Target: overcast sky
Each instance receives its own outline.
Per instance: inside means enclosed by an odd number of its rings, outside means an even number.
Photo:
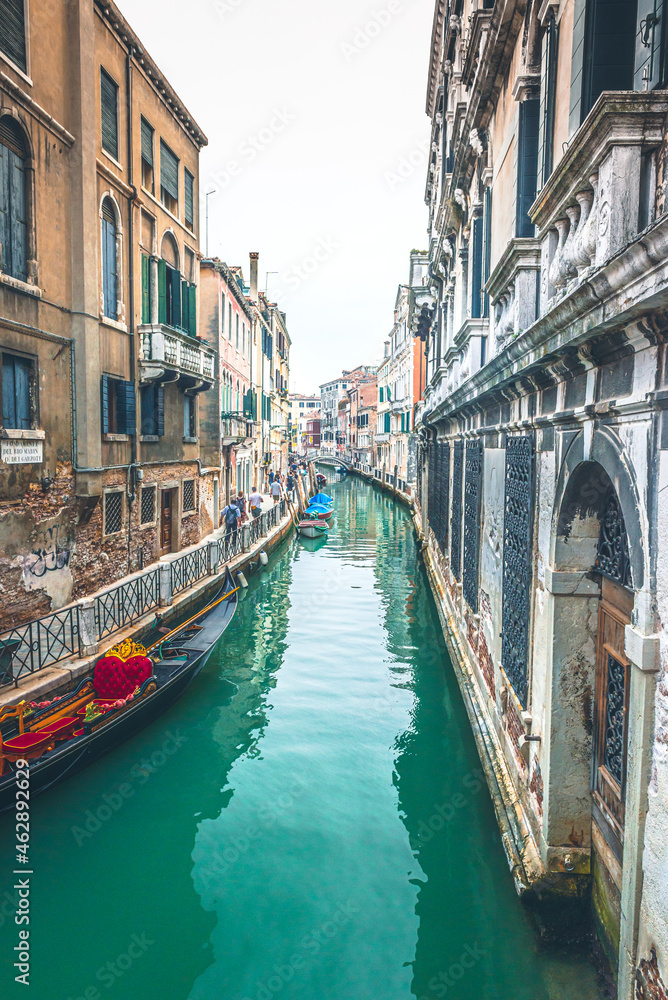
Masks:
[[[200,192],[216,189],[209,199],[209,252],[232,265],[241,264],[248,279],[248,251],[260,252],[260,288],[268,282],[268,293],[286,312],[291,340],[291,391],[309,392],[344,369],[378,360],[392,324],[397,285],[407,280],[410,248],[427,249],[427,215],[424,200],[429,124],[424,111],[433,0],[167,0],[120,0],[119,6],[208,137],[200,162]],[[202,199],[201,249],[205,251],[204,203]]]

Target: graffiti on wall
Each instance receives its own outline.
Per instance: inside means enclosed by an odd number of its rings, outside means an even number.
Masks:
[[[62,525],[55,524],[40,530],[30,553],[22,557],[24,588],[28,590],[44,590],[52,599],[52,611],[68,603],[71,596],[73,583],[70,565],[72,550],[67,531]]]

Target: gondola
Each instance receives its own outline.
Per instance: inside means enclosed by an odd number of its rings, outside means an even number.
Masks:
[[[306,538],[312,539],[326,536],[328,532],[328,526],[325,521],[319,519],[307,518],[299,522],[298,526],[298,530],[301,535]]]
[[[111,649],[97,661],[93,674],[81,681],[75,690],[28,714],[24,702],[0,712],[0,722],[15,718],[16,735],[0,740],[0,813],[15,805],[18,781],[26,774],[22,761],[29,764],[29,792],[34,796],[81,769],[115,748],[150,723],[180,697],[208,660],[216,643],[231,621],[237,606],[238,590],[227,567],[224,581],[211,603],[147,649],[127,639]]]

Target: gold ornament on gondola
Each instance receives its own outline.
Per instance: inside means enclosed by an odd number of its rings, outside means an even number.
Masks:
[[[128,638],[110,648],[105,655],[109,656],[113,655],[125,662],[133,656],[146,656],[147,652],[146,648]]]

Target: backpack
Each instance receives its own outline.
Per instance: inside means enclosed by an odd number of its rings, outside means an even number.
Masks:
[[[231,505],[226,508],[225,514],[225,523],[226,527],[232,527],[236,525],[237,517],[237,508]]]

